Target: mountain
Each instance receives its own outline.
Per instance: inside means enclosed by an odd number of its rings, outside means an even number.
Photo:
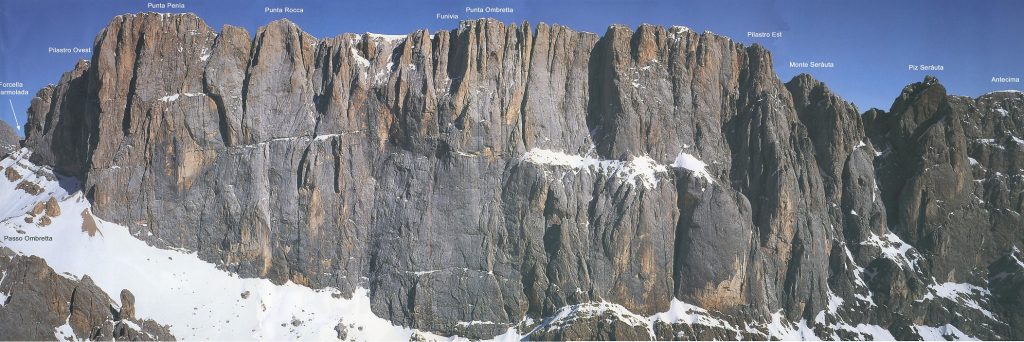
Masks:
[[[373,313],[394,325],[446,336],[489,338],[500,335],[544,339],[810,339],[1024,338],[1022,238],[1024,202],[1024,93],[999,91],[975,99],[949,95],[934,77],[905,87],[890,109],[863,113],[806,74],[783,84],[772,68],[771,54],[761,46],[745,46],[713,33],[642,25],[635,30],[614,24],[602,36],[555,25],[506,24],[493,20],[465,21],[452,31],[419,31],[403,36],[345,34],[318,40],[284,19],[273,22],[251,34],[231,25],[214,32],[198,16],[149,13],[117,16],[96,38],[93,56],[38,93],[29,110],[23,163],[43,165],[78,180],[90,214],[160,249],[186,251],[240,277],[269,279],[273,284],[337,290],[346,298],[365,293]]]

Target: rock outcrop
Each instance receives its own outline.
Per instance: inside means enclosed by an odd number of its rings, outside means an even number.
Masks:
[[[55,273],[41,258],[21,256],[4,247],[0,247],[0,295],[3,300],[0,304],[0,336],[9,340],[112,340],[175,340],[166,327],[151,320],[139,320],[118,315],[118,304],[112,300],[86,276],[81,279]]]
[[[865,115],[806,74],[784,84],[774,72],[769,51],[682,27],[612,26],[601,36],[556,25],[504,24],[494,20],[467,21],[452,31],[418,31],[401,38],[368,34],[317,39],[282,19],[259,29],[252,40],[245,29],[227,26],[216,32],[194,15],[141,14],[117,16],[96,38],[93,56],[38,93],[29,112],[25,138],[35,161],[82,180],[96,216],[125,225],[150,244],[187,249],[238,274],[315,287],[369,288],[375,313],[396,323],[444,334],[488,338],[520,325],[552,339],[762,337],[724,328],[749,322],[808,321],[820,335],[850,337],[860,323],[883,328],[907,338],[924,335],[922,326],[952,325],[978,338],[1022,338],[1019,309],[1000,297],[1019,293],[1020,281],[990,293],[991,268],[1022,242],[1021,156],[1024,94],[999,92],[976,99],[949,96],[934,78],[907,87],[889,111],[871,110]],[[654,331],[582,316],[557,332],[542,321],[572,306],[608,301],[643,317],[670,310],[676,299],[725,317],[715,330],[688,324],[662,324]],[[968,301],[934,289],[945,284],[977,286]]]

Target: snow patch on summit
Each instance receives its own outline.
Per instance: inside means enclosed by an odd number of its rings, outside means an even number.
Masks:
[[[402,41],[407,39],[407,35],[395,34],[389,34],[369,33],[365,33],[369,38],[374,39],[381,39],[389,43],[394,42]]]

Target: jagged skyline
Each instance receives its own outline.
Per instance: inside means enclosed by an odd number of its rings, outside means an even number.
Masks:
[[[494,20],[466,21],[456,30],[396,36],[348,34],[319,40],[291,21],[275,20],[252,34],[241,27],[213,28],[194,14],[147,14],[117,16],[102,30],[91,61],[78,63],[31,103],[24,149],[0,161],[0,229],[13,252],[43,258],[48,264],[4,258],[0,247],[1,290],[0,335],[22,340],[87,336],[96,340],[130,334],[131,317],[151,319],[179,339],[289,339],[420,340],[420,332],[473,339],[589,340],[862,339],[878,340],[1019,339],[1024,335],[1024,255],[1024,168],[1024,91],[997,92],[974,99],[950,94],[939,80],[930,76],[901,89],[890,111],[860,111],[810,74],[780,82],[767,47],[742,45],[722,35],[656,26],[613,25],[603,37],[562,26],[523,27]],[[81,283],[40,281],[21,275],[22,264],[38,275],[72,273]],[[281,291],[282,286],[338,290],[329,297]],[[100,287],[98,296],[80,296],[92,283]],[[398,339],[359,334],[391,331]],[[70,308],[39,304],[69,302]]]
[[[759,43],[772,51],[776,70],[783,82],[803,72],[825,82],[862,112],[874,107],[888,110],[893,100],[891,94],[929,74],[936,75],[955,94],[974,97],[991,91],[1021,88],[1019,83],[992,83],[989,78],[1000,76],[1020,77],[1024,61],[1019,58],[1024,48],[1015,38],[1024,32],[1024,23],[1012,17],[1024,9],[1020,1],[988,0],[983,4],[951,1],[858,2],[854,4],[789,1],[781,3],[740,1],[708,2],[654,0],[641,2],[589,1],[568,1],[542,4],[530,1],[432,1],[406,2],[391,0],[356,3],[321,1],[286,3],[278,1],[181,1],[185,9],[153,8],[142,1],[47,1],[0,3],[0,36],[5,44],[0,45],[0,82],[23,82],[30,96],[2,96],[13,101],[16,113],[23,120],[34,93],[47,84],[57,83],[61,73],[72,68],[76,60],[91,58],[90,53],[53,54],[47,48],[91,47],[95,36],[115,15],[151,11],[196,13],[215,29],[227,24],[247,28],[250,33],[276,19],[287,18],[320,39],[348,32],[375,32],[400,35],[424,28],[434,31],[455,29],[461,20],[490,17],[506,22],[556,23],[602,35],[610,24],[623,24],[635,28],[638,24],[683,25],[698,31],[708,30],[746,44]],[[466,13],[465,7],[513,7],[514,13]],[[836,68],[788,68],[790,62],[835,62]],[[907,64],[943,64],[944,71],[907,71]],[[266,7],[303,7],[303,14],[265,13]],[[783,38],[751,38],[746,32],[783,32]],[[458,14],[459,20],[437,19],[442,14]],[[14,119],[6,109],[2,118],[14,127]],[[37,25],[41,22],[59,24]]]

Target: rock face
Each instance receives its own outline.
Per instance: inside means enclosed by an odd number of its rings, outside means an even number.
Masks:
[[[17,150],[20,146],[21,137],[14,128],[9,125],[4,121],[0,121],[0,157],[2,157]]]
[[[119,311],[119,316],[122,318],[131,319],[135,318],[134,296],[129,290],[125,289],[120,293],[121,307]]]
[[[993,93],[977,99],[949,96],[934,78],[907,87],[888,112],[873,110],[863,114],[806,74],[784,84],[773,71],[770,53],[758,45],[747,47],[712,33],[644,25],[635,30],[613,25],[601,36],[554,25],[508,25],[492,20],[467,21],[452,31],[417,31],[401,39],[369,34],[316,39],[286,20],[273,22],[254,33],[227,25],[217,33],[193,15],[143,14],[118,16],[97,37],[92,56],[34,98],[25,132],[35,161],[81,178],[96,215],[125,225],[154,245],[184,248],[239,274],[316,287],[369,288],[375,313],[399,324],[446,334],[487,338],[525,324],[542,339],[765,338],[750,332],[679,323],[637,328],[644,320],[609,322],[601,317],[625,317],[599,310],[559,326],[526,324],[587,303],[610,302],[643,317],[670,310],[676,299],[711,311],[727,322],[807,321],[820,336],[852,338],[859,323],[882,327],[902,339],[923,336],[926,326],[950,325],[978,338],[1024,338],[1021,310],[1008,299],[1020,293],[1019,271],[991,271],[1022,242],[1024,94]],[[942,286],[979,290],[952,293]]]
[[[0,282],[0,296],[3,300],[0,310],[0,337],[11,340],[61,340],[80,339],[101,340],[175,340],[165,327],[151,320],[138,320],[117,315],[117,305],[87,276],[77,280],[55,273],[41,258],[21,256],[4,247],[0,247],[0,273],[4,274]]]

